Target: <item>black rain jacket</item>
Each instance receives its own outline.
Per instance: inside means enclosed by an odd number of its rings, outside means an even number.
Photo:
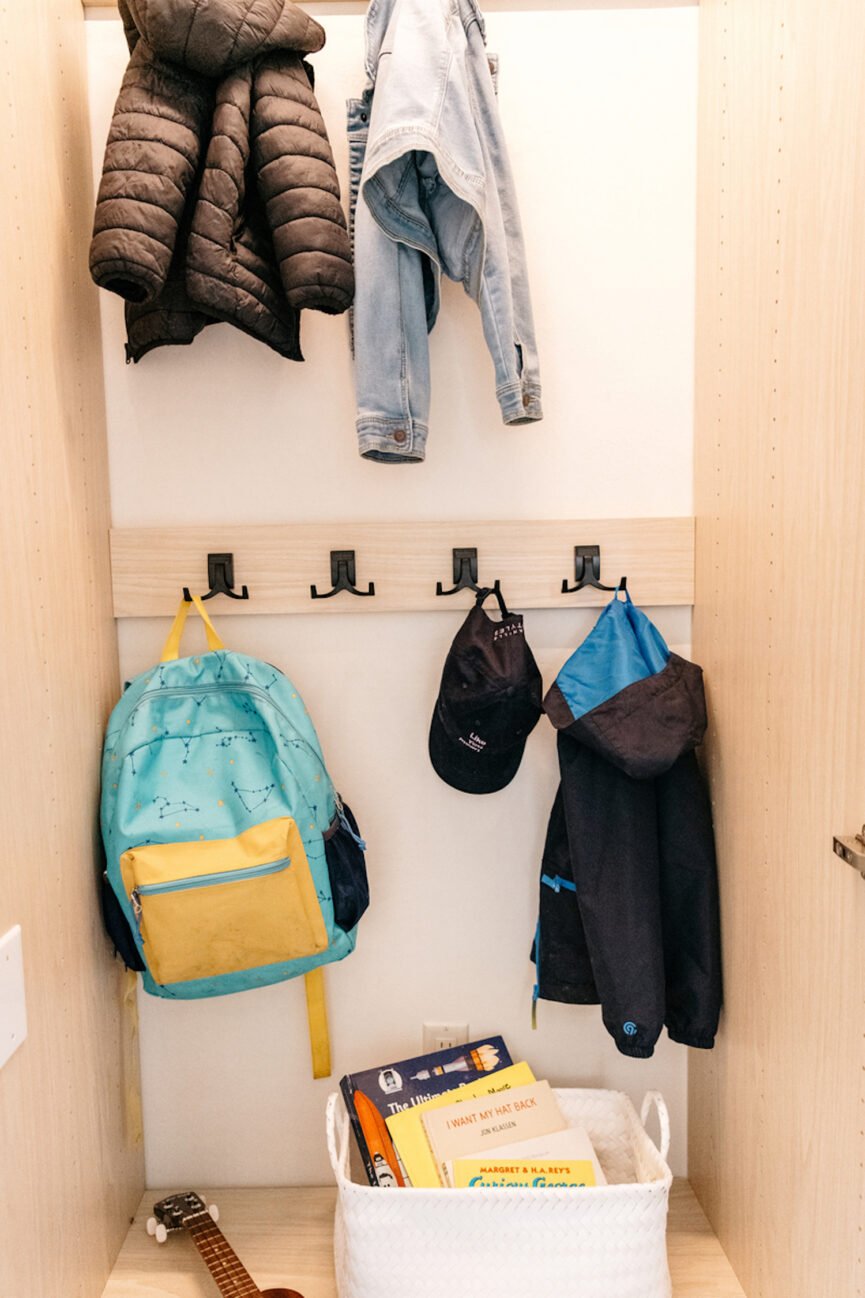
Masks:
[[[601,1003],[604,1023],[623,1055],[649,1058],[664,1025],[673,1040],[695,1047],[712,1048],[722,1001],[718,883],[710,802],[695,752],[704,735],[707,721],[701,668],[670,652],[654,626],[629,600],[609,604],[588,638],[568,661],[545,699],[544,709],[557,730],[561,782],[551,812],[541,870],[539,921],[532,955],[537,967],[536,998],[579,1004]]]

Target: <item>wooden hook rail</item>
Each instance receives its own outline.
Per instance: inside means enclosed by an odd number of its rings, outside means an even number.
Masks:
[[[114,610],[116,618],[172,615],[184,589],[207,592],[207,555],[215,552],[232,553],[237,583],[249,587],[248,600],[216,597],[219,615],[420,611],[450,610],[471,600],[467,592],[448,598],[435,595],[437,582],[451,587],[455,547],[476,547],[480,585],[491,585],[498,579],[509,605],[517,609],[598,606],[611,596],[591,588],[563,595],[562,581],[573,582],[575,545],[599,545],[603,579],[612,585],[625,575],[634,599],[644,606],[691,605],[694,599],[694,521],[691,517],[489,522],[344,522],[281,525],[215,526],[114,530],[111,535]],[[334,598],[312,600],[310,586],[329,590],[332,552],[355,551],[358,585],[374,584],[374,597],[359,599],[342,592]]]

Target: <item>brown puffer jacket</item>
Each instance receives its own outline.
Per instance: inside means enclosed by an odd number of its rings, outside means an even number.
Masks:
[[[311,69],[302,57],[324,46],[324,29],[288,0],[118,0],[131,55],[114,111],[97,202],[89,267],[96,283],[126,299],[127,357],[136,361],[154,346],[189,343],[210,322],[226,320],[290,358],[300,360],[299,315],[304,307],[337,314],[350,307],[354,290],[351,255],[331,148],[313,90]]]

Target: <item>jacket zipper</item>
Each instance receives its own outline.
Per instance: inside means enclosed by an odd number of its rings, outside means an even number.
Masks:
[[[542,884],[549,886],[557,895],[563,889],[567,891],[577,892],[576,885],[571,881],[563,878],[557,875],[553,877],[546,874],[542,874],[541,879]]]

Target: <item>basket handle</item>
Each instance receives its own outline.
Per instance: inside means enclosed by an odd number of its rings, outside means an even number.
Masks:
[[[653,1105],[657,1110],[660,1129],[660,1143],[658,1147],[661,1158],[666,1162],[669,1153],[671,1136],[669,1113],[661,1092],[651,1091],[646,1093],[642,1104],[640,1116],[644,1129]]]
[[[333,1172],[337,1181],[349,1178],[349,1121],[347,1113],[339,1114],[338,1109],[340,1097],[338,1092],[332,1092],[328,1098],[326,1112],[326,1135],[328,1152]]]

